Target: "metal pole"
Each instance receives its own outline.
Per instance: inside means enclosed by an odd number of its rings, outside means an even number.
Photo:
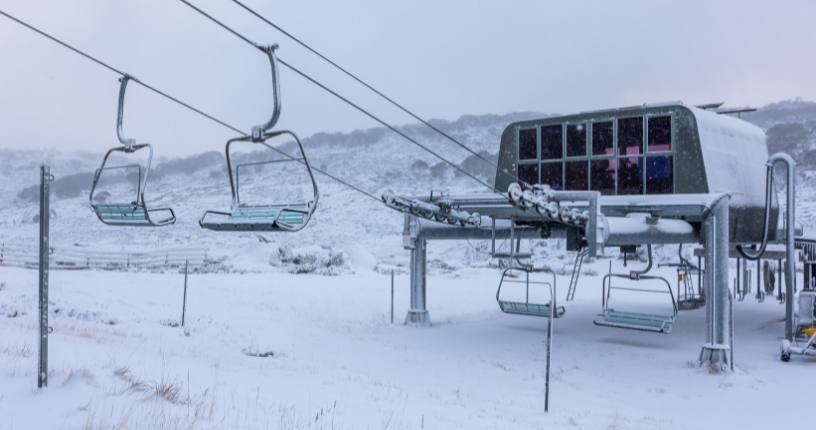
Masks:
[[[185,260],[185,267],[184,290],[183,307],[182,322],[182,326],[183,328],[185,324],[186,308],[187,287],[188,285],[188,270],[189,260]]]
[[[556,280],[553,272],[553,284],[551,288],[551,295],[548,322],[547,350],[546,363],[545,390],[545,413],[548,413],[550,369],[553,331],[553,315],[555,311]]]
[[[50,167],[42,164],[41,169],[40,204],[40,212],[39,273],[39,338],[38,389],[47,385],[48,361],[48,297],[49,247],[50,183],[52,177],[50,173]]]
[[[392,268],[391,277],[391,324],[393,324],[394,320],[394,271]]]
[[[736,267],[737,274],[736,275],[736,283],[735,290],[738,294],[742,294],[743,288],[741,282],[741,258],[737,258]]]

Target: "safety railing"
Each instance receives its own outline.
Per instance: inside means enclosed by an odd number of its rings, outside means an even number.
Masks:
[[[182,267],[188,260],[190,265],[197,266],[204,265],[208,258],[208,248],[177,248],[149,251],[103,251],[85,250],[74,247],[52,247],[50,251],[50,268],[55,269],[88,269],[93,268],[118,270],[127,269],[168,267]],[[0,266],[29,267],[36,268],[38,264],[38,245],[0,242]]]

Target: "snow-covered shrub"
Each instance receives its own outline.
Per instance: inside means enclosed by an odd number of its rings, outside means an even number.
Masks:
[[[328,246],[310,246],[298,248],[285,247],[279,247],[277,253],[273,253],[270,257],[270,265],[283,268],[286,272],[296,274],[316,274],[330,276],[339,275],[351,270],[349,259],[345,252],[336,250]]]

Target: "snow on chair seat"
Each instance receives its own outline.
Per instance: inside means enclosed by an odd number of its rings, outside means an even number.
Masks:
[[[594,321],[595,325],[650,331],[668,334],[672,330],[675,318],[671,316],[663,316],[644,314],[621,312],[610,310],[602,314],[602,317]]]

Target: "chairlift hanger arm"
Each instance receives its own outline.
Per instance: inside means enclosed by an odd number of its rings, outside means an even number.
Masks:
[[[291,39],[316,55],[356,81],[423,124],[447,139],[483,161],[492,167],[494,167],[518,181],[520,181],[517,175],[498,165],[492,162],[473,150],[412,112],[392,99],[385,95],[357,77],[290,34],[238,0],[232,0],[237,4],[261,20],[279,31]]]

